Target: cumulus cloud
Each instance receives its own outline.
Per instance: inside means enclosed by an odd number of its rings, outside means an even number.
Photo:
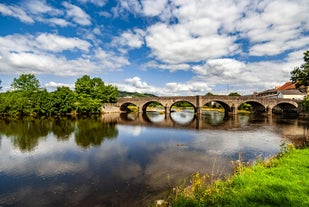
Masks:
[[[0,4],[0,13],[3,15],[7,16],[11,16],[17,18],[21,21],[27,23],[34,23],[34,19],[27,14],[23,9],[17,6],[7,6],[3,4]]]
[[[70,19],[71,17],[73,21],[79,24],[84,26],[91,25],[91,17],[86,13],[79,7],[69,3],[65,2],[64,1],[63,6],[67,9],[66,12],[67,15]]]
[[[128,49],[140,48],[144,43],[144,37],[145,33],[143,30],[139,29],[135,29],[134,31],[129,30],[124,32],[119,36],[118,37],[114,37],[111,44],[116,47],[123,51],[123,52],[127,52],[127,48]]]
[[[234,43],[234,37],[225,35],[218,35],[196,36],[188,30],[185,26],[180,25],[170,26],[165,25],[167,24],[158,23],[148,28],[148,35],[146,38],[147,46],[150,47],[154,56],[161,61],[174,64],[188,62],[197,62],[205,59],[206,58],[213,58],[235,53],[239,47]]]
[[[65,27],[71,25],[72,25],[72,24],[64,19],[58,18],[50,18],[48,19],[42,20],[48,24],[53,25],[51,26],[56,26]]]
[[[43,0],[44,1],[34,0],[30,0],[26,2],[25,3],[26,7],[28,12],[36,15],[50,13],[48,14],[56,15],[60,15],[64,12],[60,11],[62,10],[56,9],[50,6]]]
[[[51,81],[45,84],[45,86],[46,88],[55,89],[58,87],[62,87],[63,86],[68,87],[73,90],[75,86],[74,84],[59,83],[57,82]]]
[[[113,53],[114,52],[109,52],[105,51],[100,48],[98,48],[95,52],[95,58],[98,62],[98,66],[102,66],[100,67],[109,70],[121,69],[121,67],[125,66],[130,64],[127,58],[123,57],[124,56],[119,56]]]
[[[88,51],[88,49],[90,46],[90,45],[87,41],[79,39],[80,38],[69,38],[56,35],[52,34],[48,34],[44,33],[46,34],[40,34],[36,39],[40,49],[56,52],[77,48],[81,50]]]
[[[198,65],[193,67],[193,71],[197,74],[196,80],[204,80],[211,86],[214,91],[218,90],[219,93],[227,93],[226,88],[217,90],[215,86],[222,85],[226,85],[226,87],[230,87],[238,91],[241,91],[242,94],[250,94],[254,91],[259,89],[261,90],[273,88],[281,85],[290,78],[290,72],[296,65],[300,65],[302,61],[302,51],[296,51],[292,53],[286,58],[282,60],[274,61],[245,62],[239,61],[232,59],[213,59],[209,60],[204,64]]]
[[[161,87],[150,85],[139,77],[136,76],[136,77],[125,79],[124,83],[113,83],[121,90],[130,92],[149,93],[160,96],[165,96],[186,95],[193,95],[191,94],[199,95],[203,95],[212,90],[205,81],[200,80],[198,81],[189,81],[185,83],[170,82],[165,84],[165,86]]]
[[[5,52],[9,52],[16,51],[14,52],[27,51],[31,51],[32,53],[44,50],[54,52],[60,52],[65,50],[69,50],[76,49],[87,51],[91,44],[86,41],[78,38],[65,37],[53,34],[43,33],[36,36],[34,35],[21,35],[17,34],[0,37],[0,44],[1,46],[0,51]]]
[[[78,0],[82,3],[92,3],[93,4],[101,7],[105,5],[107,1],[108,0]]]
[[[11,35],[0,37],[0,55],[1,57],[0,62],[2,66],[0,69],[0,73],[5,74],[18,73],[53,74],[63,76],[72,76],[93,73],[105,70],[113,70],[118,69],[125,65],[129,64],[128,60],[124,57],[118,55],[108,51],[105,51],[100,48],[98,48],[94,51],[95,55],[86,55],[89,51],[91,44],[87,41],[76,38],[67,37],[51,34],[43,33],[36,36],[32,35]],[[69,59],[61,53],[64,51],[69,51],[73,54],[77,55],[77,58]],[[84,55],[80,55],[80,52],[84,52]]]
[[[145,0],[141,1],[141,2],[143,10],[142,11],[144,15],[149,16],[156,16],[162,13],[162,12],[167,5],[168,0]]]
[[[309,7],[309,3],[305,1],[267,1],[263,2],[250,4],[244,13],[245,17],[241,19],[237,23],[237,29],[243,37],[248,38],[252,45],[249,51],[251,55],[261,56],[266,55],[276,55],[289,50],[302,48],[305,45],[309,45],[308,39],[304,34],[304,28],[308,28],[309,21],[308,20],[309,16],[308,11]]]
[[[175,71],[181,70],[186,71],[190,69],[191,68],[190,64],[185,63],[177,64],[165,64],[159,63],[155,61],[151,61],[143,65],[143,68],[152,68],[157,69],[168,70],[172,72]]]
[[[193,67],[193,69],[196,73],[207,76],[211,77],[212,76],[219,76],[223,78],[228,77],[237,76],[245,69],[246,65],[243,63],[233,59],[224,58],[226,59],[213,59],[209,60],[206,64]]]
[[[129,78],[125,80],[125,82],[130,84],[138,88],[149,88],[148,84],[146,82],[142,82],[141,79],[142,78],[136,77],[132,77],[134,78]]]

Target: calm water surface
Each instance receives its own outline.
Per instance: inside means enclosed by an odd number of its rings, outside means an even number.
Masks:
[[[166,117],[162,114],[156,112],[144,114],[113,114],[89,118],[26,119],[12,121],[0,120],[0,206],[145,206],[157,199],[164,198],[169,188],[180,184],[194,172],[213,174],[219,177],[232,173],[230,161],[237,160],[240,153],[244,161],[254,161],[257,156],[267,157],[279,153],[281,141],[290,142],[299,145],[308,139],[308,121],[301,119],[290,119],[278,117],[255,117],[244,115],[226,118],[222,113],[212,112],[205,112],[197,118],[190,110],[183,112],[175,112]]]

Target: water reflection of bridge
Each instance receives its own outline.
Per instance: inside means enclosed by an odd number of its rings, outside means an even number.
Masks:
[[[150,116],[145,113],[111,113],[102,115],[102,121],[105,123],[116,123],[122,125],[142,126],[164,128],[202,130],[208,129],[213,130],[248,130],[252,129],[244,126],[250,126],[250,124],[264,126],[274,126],[274,132],[281,134],[282,138],[289,140],[296,146],[302,146],[309,143],[309,120],[299,119],[286,119],[281,117],[271,116],[237,115],[239,116],[224,116],[224,113],[210,112],[212,113],[195,114],[191,112],[192,119],[188,118],[186,123],[180,123],[172,118],[172,114],[160,114],[163,118],[159,121],[153,122],[150,118]]]
[[[155,116],[162,118],[157,121],[153,121],[151,118],[151,113],[115,113],[103,114],[102,118],[104,122],[115,122],[119,124],[127,125],[144,126],[155,127],[170,128],[193,129],[201,130],[204,129],[229,129],[238,128],[247,123],[251,116],[225,116],[224,113],[215,112],[209,113],[196,114],[188,112],[182,114],[181,112],[174,112],[169,114],[158,114]],[[176,114],[185,116],[186,121],[182,121],[173,118],[173,114]],[[259,119],[254,120],[260,122],[268,122],[269,117],[262,117]]]

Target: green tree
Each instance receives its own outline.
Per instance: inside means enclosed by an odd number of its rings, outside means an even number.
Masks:
[[[209,92],[204,96],[214,96],[214,94],[210,92]]]
[[[117,88],[111,85],[105,86],[104,82],[99,78],[93,78],[91,79],[89,75],[84,75],[84,76],[78,79],[75,83],[75,91],[77,95],[76,108],[77,112],[82,113],[96,113],[100,112],[102,103],[105,103],[116,102],[119,93]]]
[[[308,95],[309,77],[309,50],[305,52],[304,51],[304,56],[303,58],[305,63],[304,63],[300,66],[295,67],[293,71],[291,71],[291,78],[290,78],[293,83],[294,83],[297,88],[301,88],[299,87],[304,86],[307,88],[307,93]]]
[[[11,114],[22,115],[27,115],[46,114],[49,110],[49,103],[48,98],[49,94],[46,89],[40,88],[40,84],[34,74],[23,74],[18,78],[14,78],[13,82],[11,85],[13,91],[7,93],[6,96],[7,100],[6,101],[5,113]]]
[[[16,90],[27,91],[39,90],[40,89],[40,85],[38,80],[36,78],[34,74],[23,74],[18,78],[14,78],[13,83],[11,85],[12,89]]]
[[[242,96],[236,92],[232,92],[227,96]]]
[[[62,114],[69,113],[75,110],[75,106],[76,98],[74,92],[68,87],[63,86],[61,87],[57,87],[56,91],[51,92],[50,95],[50,112],[54,114],[54,113],[58,113]]]

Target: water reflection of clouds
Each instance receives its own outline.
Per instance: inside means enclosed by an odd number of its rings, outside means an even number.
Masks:
[[[36,150],[26,153],[21,152],[18,148],[14,148],[8,138],[3,140],[1,149],[0,154],[1,158],[0,165],[2,167],[1,171],[8,173],[21,174],[31,174],[33,173],[39,176],[52,176],[57,174],[66,173],[70,173],[79,171],[81,167],[87,165],[85,160],[84,162],[64,159],[64,153],[77,153],[81,150],[74,145],[74,140],[72,137],[66,142],[58,142],[52,135],[48,135],[45,139],[40,141],[38,145]]]
[[[144,128],[145,127],[139,126],[132,126],[118,125],[117,127],[119,130],[120,131],[124,133],[130,134],[136,137],[140,135],[142,132]]]
[[[194,119],[194,113],[189,111],[184,111],[182,112],[176,112],[178,113],[172,112],[170,115],[172,120],[176,123],[183,125],[187,124],[193,121]]]
[[[270,131],[261,129],[261,130],[246,131],[228,130],[208,130],[202,131],[205,133],[198,133],[196,137],[196,141],[192,143],[194,148],[208,151],[210,150],[217,154],[224,155],[230,157],[235,157],[239,153],[243,153],[242,155],[244,159],[255,159],[258,155],[267,156],[276,153],[280,150],[279,147],[281,140],[280,135]]]

